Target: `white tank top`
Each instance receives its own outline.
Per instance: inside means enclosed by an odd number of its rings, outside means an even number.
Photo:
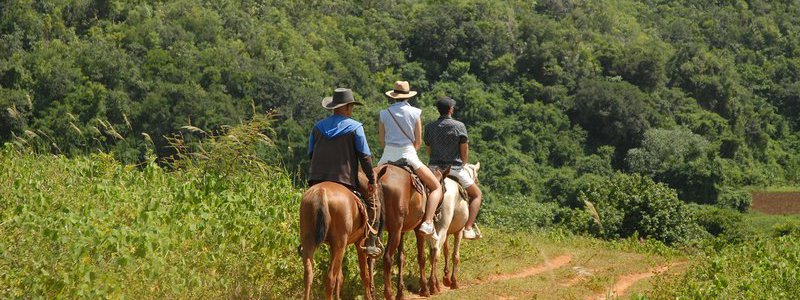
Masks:
[[[415,126],[421,115],[421,110],[412,106],[406,101],[400,101],[391,105],[386,109],[380,111],[380,121],[383,125],[385,130],[384,141],[387,145],[400,146],[413,145],[413,140],[409,140],[409,137],[415,138],[414,133]]]

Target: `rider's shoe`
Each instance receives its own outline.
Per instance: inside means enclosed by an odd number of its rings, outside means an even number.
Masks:
[[[467,239],[472,240],[480,239],[482,237],[480,233],[474,225],[473,228],[465,229],[463,232],[463,238]]]
[[[425,235],[431,235],[435,233],[435,229],[432,222],[423,222],[420,226],[419,230]]]
[[[440,238],[433,225],[432,222],[423,222],[420,226],[419,230],[420,230],[424,235],[429,236],[433,239],[434,242],[438,242],[439,238]]]

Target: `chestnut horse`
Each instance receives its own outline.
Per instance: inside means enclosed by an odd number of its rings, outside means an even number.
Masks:
[[[368,259],[363,246],[366,230],[366,212],[359,207],[359,199],[346,186],[333,182],[321,182],[309,188],[304,194],[301,202],[300,213],[300,231],[301,245],[298,250],[301,254],[304,263],[305,299],[311,299],[311,289],[313,278],[313,258],[315,250],[323,243],[327,243],[330,248],[331,260],[326,281],[326,299],[333,299],[334,293],[339,300],[343,281],[342,264],[346,246],[350,244],[355,244],[357,253],[361,278],[364,286],[364,293],[365,299],[372,299],[374,291],[372,279],[372,259]]]
[[[462,232],[469,216],[469,206],[468,199],[464,199],[459,191],[459,182],[447,177],[449,169],[444,174],[443,186],[445,191],[443,197],[439,214],[433,223],[440,238],[437,244],[429,244],[431,267],[429,282],[429,288],[431,293],[435,294],[440,292],[440,288],[437,275],[437,266],[438,258],[442,250],[444,250],[444,275],[443,279],[444,285],[454,289],[458,288],[456,276],[460,259],[460,243],[462,239]],[[463,167],[470,175],[473,181],[477,184],[477,172],[480,167],[480,163],[476,164],[468,164]],[[454,236],[452,262],[452,273],[448,267],[449,246],[447,242],[449,235]]]
[[[388,233],[388,240],[383,258],[384,280],[384,293],[385,299],[392,299],[392,284],[391,279],[392,257],[397,253],[398,278],[396,299],[403,299],[403,268],[405,261],[405,256],[403,252],[403,236],[406,232],[414,230],[417,244],[417,251],[420,274],[420,295],[429,296],[424,272],[425,268],[424,243],[425,239],[424,234],[417,230],[423,219],[427,198],[415,190],[410,173],[402,168],[392,165],[382,165],[377,168],[378,196],[382,203],[384,214],[383,227]]]

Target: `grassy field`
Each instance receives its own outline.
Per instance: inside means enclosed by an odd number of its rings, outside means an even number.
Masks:
[[[297,211],[302,190],[295,187],[283,172],[270,169],[232,174],[221,174],[194,169],[171,172],[155,165],[127,166],[104,154],[69,159],[59,156],[22,154],[7,148],[0,150],[0,260],[0,298],[118,298],[141,299],[250,298],[273,299],[298,298],[302,290],[302,268],[295,250],[297,243]],[[657,242],[632,239],[608,241],[574,235],[556,229],[528,232],[483,228],[486,237],[479,241],[463,241],[459,279],[462,289],[439,294],[436,299],[584,299],[618,295],[613,290],[627,278],[639,278],[626,285],[623,297],[676,298],[726,298],[744,295],[748,298],[780,298],[800,296],[796,283],[800,280],[800,216],[771,216],[751,212],[743,216],[743,226],[749,226],[746,242],[669,248]],[[343,297],[349,299],[362,297],[354,251],[350,248],[346,257]],[[406,289],[411,292],[419,291],[413,241],[410,235],[406,239]],[[327,247],[323,247],[316,255],[315,296],[322,297],[323,270],[327,269]],[[380,291],[384,284],[380,271],[375,278]]]
[[[271,298],[277,295],[297,295],[300,268],[294,249],[297,244],[296,212],[300,193],[281,172],[224,176],[198,172],[168,172],[154,165],[141,168],[120,164],[107,155],[69,159],[59,156],[22,155],[7,148],[0,152],[0,255],[0,298],[220,298],[243,297]]]
[[[169,172],[154,165],[136,167],[118,163],[108,155],[69,159],[59,156],[37,156],[18,153],[6,147],[0,154],[0,244],[0,298],[181,298],[297,298],[301,292],[302,268],[295,251],[297,243],[297,209],[301,190],[295,189],[283,173],[246,173],[224,176],[196,171]],[[591,279],[575,281],[573,289],[563,295],[580,295],[598,293],[619,274],[643,269],[667,261],[663,256],[630,252],[619,256],[619,243],[612,243],[560,233],[516,233],[484,228],[487,238],[477,242],[464,241],[460,277],[464,285],[477,283],[494,274],[514,273],[560,255],[570,255],[570,267],[561,267],[546,279],[555,282],[577,280],[571,266],[594,270]],[[361,292],[353,249],[346,257],[344,297],[357,298]],[[412,239],[406,238],[408,290],[418,290]],[[316,294],[321,295],[322,270],[327,269],[327,248],[322,248],[316,259]],[[523,285],[507,291],[531,294],[548,285],[546,280],[536,285]],[[493,289],[494,283],[474,290]]]

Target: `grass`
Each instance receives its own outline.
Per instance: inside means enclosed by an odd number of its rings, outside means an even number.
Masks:
[[[60,156],[20,154],[8,148],[0,150],[0,221],[0,298],[232,298],[271,298],[280,295],[298,295],[301,270],[295,253],[297,225],[296,210],[301,192],[293,187],[288,177],[281,173],[247,173],[225,177],[203,172],[169,172],[155,165],[142,168],[121,164],[106,154],[70,159]]]
[[[800,224],[800,215],[769,215],[757,212],[750,212],[743,215],[743,223],[748,225],[756,233],[763,235],[767,235],[772,234],[776,226],[793,223]]]
[[[299,298],[302,290],[302,267],[295,250],[297,243],[297,210],[302,189],[297,189],[283,171],[269,169],[220,175],[196,169],[170,172],[153,164],[142,166],[123,165],[106,153],[69,159],[61,156],[22,154],[8,147],[0,150],[0,250],[0,298],[257,298],[268,299]],[[724,298],[744,295],[755,298],[793,297],[800,294],[794,284],[800,280],[800,255],[799,216],[770,216],[749,212],[743,221],[757,233],[745,242],[721,247],[719,252],[701,249],[696,258],[654,241],[640,241],[637,237],[615,241],[605,241],[554,230],[523,232],[483,226],[484,240],[463,242],[459,283],[467,288],[442,294],[436,299],[482,299],[502,297],[560,299],[603,295],[623,275],[645,272],[668,263],[690,260],[688,264],[669,271],[674,274],[633,284],[628,295],[640,294],[652,298]],[[569,264],[529,277],[497,281],[488,280],[499,274],[514,274],[564,254],[572,256]],[[362,296],[355,255],[351,247],[346,255],[343,298],[350,299]],[[406,290],[419,291],[413,236],[406,236]],[[314,296],[321,298],[323,275],[327,267],[327,246],[316,253]],[[379,295],[383,280],[379,270],[375,276]]]
[[[752,186],[744,187],[744,189],[750,192],[800,192],[800,186],[793,186],[795,185],[788,186],[784,186],[780,185],[778,186]]]

